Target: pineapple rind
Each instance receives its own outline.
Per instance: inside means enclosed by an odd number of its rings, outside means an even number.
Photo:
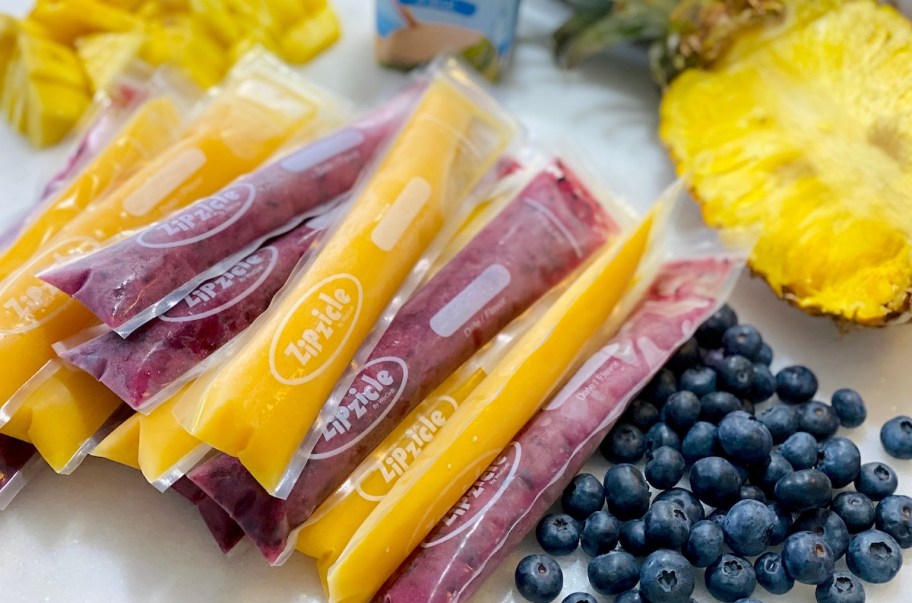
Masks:
[[[807,311],[875,327],[907,318],[912,273],[912,24],[892,10],[867,0],[843,2],[822,15],[791,17],[774,36],[768,31],[752,32],[736,43],[731,52],[711,70],[689,70],[673,82],[662,102],[660,134],[682,175],[687,178],[707,222],[716,226],[761,225],[762,234],[750,262],[753,270],[765,278],[776,293]]]

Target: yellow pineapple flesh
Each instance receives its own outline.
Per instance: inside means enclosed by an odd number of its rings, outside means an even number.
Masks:
[[[708,223],[715,226],[758,226],[762,233],[751,260],[753,270],[764,277],[776,293],[807,311],[874,327],[908,319],[912,278],[912,23],[892,9],[868,0],[827,1],[830,11],[800,11],[801,2],[791,1],[781,21],[739,36],[728,53],[708,69],[689,69],[672,82],[662,102],[660,134],[682,176],[686,177]]]

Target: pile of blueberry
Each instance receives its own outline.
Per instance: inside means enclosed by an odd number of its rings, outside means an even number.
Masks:
[[[546,515],[537,526],[536,537],[547,555],[529,555],[520,562],[515,573],[516,588],[527,600],[537,603],[553,602],[563,588],[562,571],[554,556],[568,555],[580,547],[589,556],[588,575],[592,588],[622,603],[689,603],[701,567],[707,589],[718,601],[750,603],[757,584],[777,596],[789,592],[797,582],[815,586],[819,603],[861,603],[866,599],[863,582],[884,583],[894,578],[902,565],[901,548],[912,547],[912,497],[894,495],[899,482],[893,468],[878,462],[862,464],[860,452],[851,440],[836,435],[840,425],[851,428],[861,425],[867,414],[862,398],[852,389],[839,389],[828,404],[813,399],[819,386],[813,372],[802,366],[788,366],[774,375],[770,370],[773,352],[753,326],[739,325],[736,313],[726,305],[704,323],[643,391],[601,445],[601,453],[613,464],[601,482],[591,474],[578,474],[562,494],[562,513]],[[887,452],[898,458],[912,458],[912,418],[899,416],[882,427],[881,440]],[[593,603],[597,600],[586,593],[573,593],[561,603]],[[784,404],[772,406],[755,417],[755,406],[775,396]],[[835,571],[835,563],[844,555],[850,572]],[[688,473],[690,489],[677,486]],[[634,466],[646,457],[644,471]],[[649,486],[662,491],[653,499]],[[854,490],[836,491],[854,484]]]

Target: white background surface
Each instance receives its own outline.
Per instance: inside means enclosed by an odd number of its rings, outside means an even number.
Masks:
[[[62,477],[45,470],[0,516],[0,602],[60,601],[65,602],[303,602],[324,600],[312,561],[298,554],[282,568],[267,568],[254,549],[242,546],[227,559],[220,554],[193,508],[175,494],[159,494],[129,468],[91,458],[71,476]],[[544,44],[561,13],[550,0],[526,0],[520,23],[520,41],[512,70],[496,93],[539,137],[563,136],[594,165],[615,190],[642,210],[672,178],[672,170],[655,136],[658,95],[639,53],[624,50],[572,73],[557,71]],[[912,372],[908,366],[912,326],[879,331],[859,330],[841,334],[829,320],[809,317],[775,299],[763,282],[744,276],[731,301],[744,320],[757,325],[776,352],[775,368],[799,361],[812,367],[820,376],[822,400],[842,385],[857,388],[868,402],[869,420],[863,427],[848,433],[862,448],[863,461],[887,460],[900,472],[900,492],[912,493],[912,461],[890,461],[877,441],[881,423],[901,412],[911,413]],[[334,0],[345,24],[344,40],[304,70],[313,79],[363,105],[398,88],[404,77],[373,65],[371,7],[365,0]],[[33,198],[40,183],[59,166],[64,148],[37,153],[4,124],[0,128],[0,224],[4,224]],[[531,538],[502,565],[474,600],[481,602],[522,600],[512,592],[512,573],[520,557],[539,550]],[[887,603],[909,601],[912,590],[912,552],[905,553],[907,568],[892,585],[867,587],[869,599]],[[563,560],[566,586],[561,596],[586,588],[585,558],[579,553]],[[799,586],[785,597],[773,597],[758,587],[754,596],[765,601],[813,602],[813,588]],[[19,0],[0,0],[0,12],[24,13],[30,3]],[[594,458],[589,469],[601,478],[607,464]],[[712,601],[701,587],[694,596],[701,602]]]

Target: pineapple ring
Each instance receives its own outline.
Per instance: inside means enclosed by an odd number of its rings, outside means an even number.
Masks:
[[[708,70],[689,69],[673,82],[662,101],[660,135],[668,148],[679,173],[686,177],[708,224],[721,227],[759,225],[762,234],[751,260],[751,268],[766,279],[775,293],[807,311],[875,327],[908,319],[912,282],[912,24],[894,10],[869,0],[848,0],[816,18],[802,19],[793,13],[782,23],[743,35],[724,58]]]

